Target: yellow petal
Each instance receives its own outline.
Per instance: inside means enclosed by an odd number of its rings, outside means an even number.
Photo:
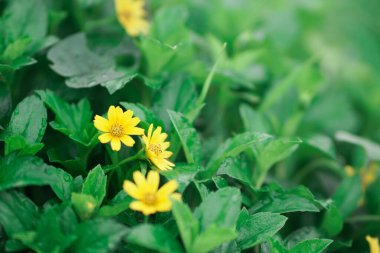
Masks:
[[[124,143],[123,144],[129,147],[132,147],[135,143],[135,142],[129,135],[125,135],[121,137],[120,136],[120,140]]]
[[[182,200],[182,197],[180,193],[174,193],[170,195],[170,199],[171,198],[175,200],[180,201]]]
[[[149,128],[148,129],[148,133],[147,137],[150,142],[150,140],[152,135],[153,125],[154,124],[150,124]]]
[[[133,113],[133,111],[129,110],[128,110],[124,112],[124,117],[128,119],[128,120],[132,119]]]
[[[94,120],[94,124],[95,128],[96,128],[101,131],[104,132],[109,132],[109,124],[108,120],[98,115],[96,115]]]
[[[174,192],[178,187],[178,183],[174,180],[171,180],[168,182],[159,189],[157,193],[157,198],[162,199],[163,199]]]
[[[146,146],[150,145],[149,144],[149,141],[147,137],[144,135],[143,134],[142,139],[143,141]]]
[[[147,183],[149,187],[151,192],[156,192],[158,188],[160,180],[159,173],[155,171],[152,170],[148,172],[147,179]]]
[[[146,181],[144,176],[140,171],[136,171],[133,173],[133,177],[134,181],[136,184],[138,188],[144,188],[146,185]]]
[[[160,157],[164,158],[168,158],[172,156],[174,154],[170,151],[164,151],[164,152],[160,154]]]
[[[165,212],[166,211],[170,211],[172,207],[172,203],[168,198],[166,199],[165,200],[160,202],[156,207],[157,211]]]
[[[144,133],[144,129],[137,127],[128,127],[125,129],[125,133],[129,135],[143,135]]]
[[[123,190],[130,196],[136,199],[142,199],[143,197],[141,193],[137,187],[136,185],[131,182],[127,180],[126,179],[123,183]]]
[[[109,110],[108,111],[108,117],[109,121],[114,122],[118,122],[121,117],[122,119],[123,113],[122,109],[118,106],[116,107],[114,106],[110,106]]]
[[[105,133],[103,134],[98,137],[98,138],[101,143],[107,143],[112,139],[112,135],[109,133]]]
[[[165,150],[170,147],[170,142],[163,142],[161,145],[162,149]]]
[[[380,250],[379,239],[374,237],[368,236],[366,236],[366,239],[369,244],[370,249],[370,253],[380,253]]]
[[[144,203],[140,201],[135,201],[130,204],[130,208],[133,210],[143,212],[144,215],[148,215],[151,214],[156,213],[156,208],[153,206],[149,206]]]
[[[115,151],[119,151],[121,147],[121,143],[119,138],[112,138],[111,141],[111,149]]]
[[[162,143],[163,141],[164,143],[165,139],[169,136],[165,133],[161,133],[158,137],[158,141]]]
[[[160,141],[159,142],[159,137],[161,134],[162,129],[159,125],[159,127],[157,127],[155,131],[154,130],[153,134],[151,138],[151,141],[154,143],[159,143]]]

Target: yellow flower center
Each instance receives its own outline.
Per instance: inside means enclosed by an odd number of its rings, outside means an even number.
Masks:
[[[163,150],[160,144],[149,144],[149,145],[148,149],[152,152],[157,156],[163,152]]]
[[[122,125],[117,123],[112,125],[111,124],[110,130],[110,134],[113,136],[118,137],[122,137],[124,134],[124,129]]]
[[[144,202],[148,205],[154,205],[156,203],[157,199],[155,194],[151,193],[146,193],[144,198]]]

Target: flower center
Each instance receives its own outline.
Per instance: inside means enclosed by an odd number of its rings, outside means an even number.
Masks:
[[[148,205],[152,205],[156,203],[157,199],[155,195],[156,194],[150,193],[146,193],[144,198],[144,202]]]
[[[123,126],[117,123],[112,125],[111,124],[110,131],[111,135],[113,136],[120,137],[124,135],[124,131]]]
[[[163,152],[162,148],[160,144],[149,144],[149,145],[148,149],[152,152],[157,156]]]

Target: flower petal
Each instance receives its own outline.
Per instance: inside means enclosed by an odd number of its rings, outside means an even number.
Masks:
[[[153,124],[150,124],[149,128],[148,129],[148,133],[147,137],[150,142],[152,134],[153,128]]]
[[[103,117],[99,116],[100,115],[95,115],[94,124],[95,128],[96,128],[101,131],[104,132],[109,132],[109,121]]]
[[[131,120],[133,115],[133,111],[129,110],[128,110],[123,113],[125,118],[128,120]]]
[[[108,143],[110,140],[111,142],[112,136],[110,133],[105,133],[101,135],[98,137],[98,138],[101,143]]]
[[[111,149],[115,151],[119,151],[121,147],[121,143],[119,138],[112,138],[111,141]]]
[[[132,127],[130,126],[125,129],[125,133],[129,135],[143,135],[144,133],[144,129],[137,127]]]
[[[114,122],[118,122],[121,117],[122,119],[123,113],[122,109],[118,106],[116,107],[114,106],[110,106],[109,110],[108,111],[108,117],[109,121]]]
[[[126,179],[123,183],[123,190],[130,196],[136,199],[142,199],[143,197],[143,196],[140,191],[137,187],[136,185],[131,182],[127,180]]]
[[[374,237],[368,236],[366,236],[366,239],[369,244],[370,248],[370,252],[373,253],[379,253],[380,251],[379,239]]]
[[[178,187],[178,183],[174,180],[171,180],[168,182],[159,189],[157,193],[157,198],[162,199],[163,199],[174,192]]]
[[[172,207],[172,202],[168,198],[164,200],[157,204],[156,209],[158,211],[164,212],[166,211],[170,211]]]
[[[140,201],[134,201],[133,203],[132,201],[129,207],[133,210],[143,212],[144,215],[149,215],[157,212],[155,206],[149,206],[144,203]]]
[[[123,144],[129,147],[132,147],[135,143],[135,142],[129,135],[125,135],[121,137],[120,136],[120,140],[124,143]]]
[[[138,188],[145,188],[146,184],[146,181],[144,176],[140,171],[136,171],[133,173],[133,177],[134,181],[136,184]]]
[[[147,176],[147,180],[146,180],[151,192],[157,192],[157,188],[158,190],[160,180],[159,173],[156,171],[150,170]]]

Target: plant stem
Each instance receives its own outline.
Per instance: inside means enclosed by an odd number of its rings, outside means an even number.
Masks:
[[[116,169],[123,165],[133,161],[143,159],[145,156],[144,149],[142,149],[134,155],[118,162],[118,163],[105,169],[105,173],[107,173]]]
[[[351,223],[364,222],[380,222],[380,215],[361,215],[357,216],[347,219],[347,222]]]

